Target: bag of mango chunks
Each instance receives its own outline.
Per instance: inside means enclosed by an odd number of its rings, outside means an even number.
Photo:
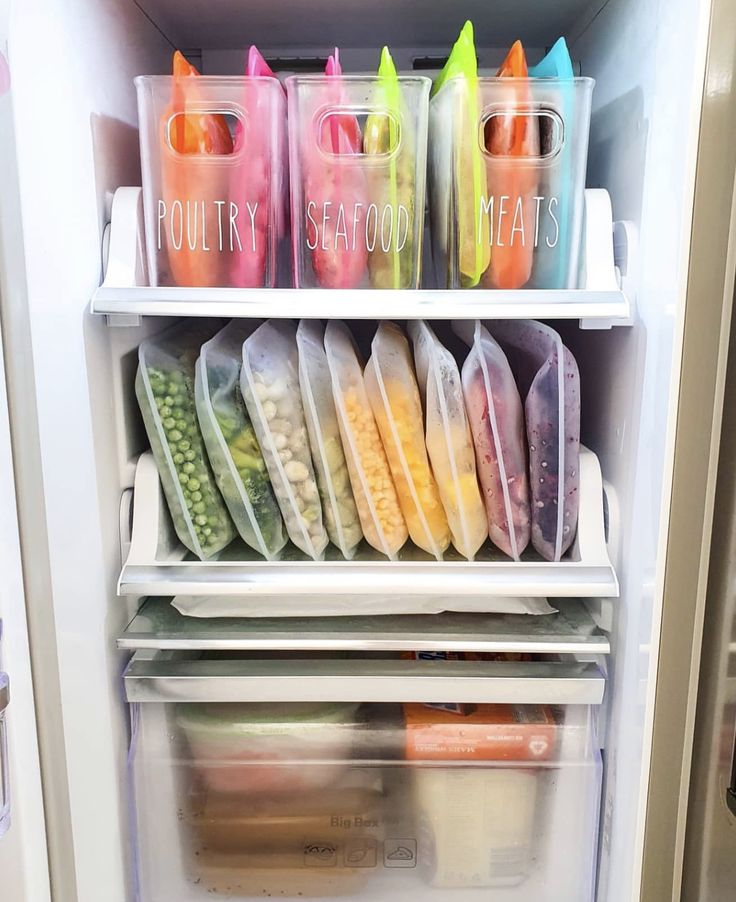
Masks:
[[[320,559],[328,542],[323,523],[318,489],[311,458],[299,384],[298,357],[295,326],[289,320],[268,320],[244,341],[242,352],[241,391],[258,440],[290,539],[300,549],[315,560]]]
[[[421,257],[421,249],[422,229],[414,227],[417,214],[423,219],[424,198],[415,196],[416,183],[415,175],[417,135],[413,134],[412,119],[407,113],[396,69],[388,48],[384,47],[382,51],[375,94],[378,111],[368,116],[364,129],[363,150],[366,155],[386,155],[387,161],[381,166],[370,166],[366,169],[371,201],[381,209],[390,208],[398,233],[402,227],[402,212],[406,214],[406,238],[401,249],[397,251],[398,241],[390,241],[389,251],[384,251],[381,240],[376,243],[369,257],[369,271],[371,286],[378,288],[417,288],[420,274],[413,263]]]
[[[496,74],[500,78],[509,79],[509,89],[502,110],[497,110],[485,124],[485,139],[487,154],[487,176],[489,196],[495,198],[498,210],[502,196],[507,198],[509,214],[504,217],[499,216],[491,254],[491,263],[482,281],[484,288],[516,289],[524,287],[531,278],[534,253],[534,242],[525,240],[523,233],[516,224],[518,219],[522,222],[534,222],[539,169],[540,144],[538,116],[527,114],[532,98],[528,82],[528,70],[522,43],[516,41]]]
[[[473,442],[466,412],[459,369],[454,357],[441,343],[429,325],[423,321],[410,321],[408,328],[413,344],[415,366],[420,393],[424,404],[426,445],[452,536],[452,543],[460,554],[471,561],[488,536],[488,524],[478,483]]]
[[[299,372],[302,401],[322,505],[323,515],[328,535],[333,544],[340,549],[345,559],[351,559],[363,536],[351,486],[337,418],[326,354],[324,348],[324,328],[318,320],[301,320],[297,330],[297,341],[299,356]]]
[[[338,422],[350,478],[364,536],[372,547],[394,560],[408,538],[407,527],[378,429],[370,407],[365,385],[361,358],[350,333],[344,324],[329,320],[325,334],[325,350],[329,367]]]
[[[555,330],[540,322],[519,320],[494,323],[492,327],[494,335],[506,353],[524,401],[529,455],[529,469],[531,488],[531,539],[534,547],[546,560],[559,561],[572,543],[576,534],[579,500],[580,398],[580,378],[576,361]]]
[[[173,55],[173,83],[170,107],[161,118],[160,125],[162,196],[167,209],[172,209],[176,202],[186,206],[191,201],[201,205],[206,212],[201,231],[214,235],[218,229],[216,201],[229,197],[230,169],[222,165],[203,166],[203,157],[227,156],[233,154],[233,141],[225,117],[215,112],[203,113],[198,108],[201,104],[201,92],[198,85],[199,73],[178,50]],[[208,253],[196,246],[193,250],[185,240],[179,249],[168,246],[168,262],[174,284],[187,287],[205,287],[229,284],[228,273],[229,262],[225,254]]]
[[[433,97],[450,81],[448,100],[452,105],[451,115],[452,129],[449,135],[447,126],[448,104],[430,104],[430,115],[433,119],[432,136],[436,146],[432,148],[434,183],[450,180],[447,190],[438,192],[447,198],[456,195],[454,204],[432,204],[434,234],[445,244],[443,258],[449,261],[452,251],[448,246],[449,236],[455,236],[461,288],[475,287],[488,267],[491,255],[488,219],[478,217],[481,201],[487,194],[485,164],[478,138],[480,110],[476,54],[472,22],[466,21],[443,69],[431,89]],[[449,273],[438,273],[440,288],[448,285]],[[456,223],[445,221],[454,215]]]
[[[440,560],[450,541],[450,533],[439,490],[430,466],[424,438],[422,407],[407,339],[397,325],[389,322],[381,322],[372,341],[372,353],[365,370],[365,386],[384,446],[403,514],[406,520],[410,536],[415,545]]]
[[[530,510],[523,408],[510,366],[501,348],[479,321],[463,321],[453,324],[454,331],[469,346],[470,351],[462,367],[463,392],[475,448],[478,473],[486,507],[490,538],[495,545],[515,560],[519,560],[530,539]]]
[[[287,540],[280,512],[251,420],[247,413],[240,390],[243,342],[253,330],[253,324],[245,320],[234,320],[202,346],[195,373],[195,395],[199,424],[218,487],[241,537],[251,547],[268,560],[276,559]]]

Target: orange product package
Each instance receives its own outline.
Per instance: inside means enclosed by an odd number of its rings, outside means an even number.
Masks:
[[[162,146],[174,152],[162,154],[162,177],[163,199],[167,209],[171,210],[177,202],[189,209],[187,202],[200,209],[206,218],[200,227],[203,234],[213,236],[218,233],[217,202],[228,195],[227,184],[230,178],[229,169],[219,166],[203,167],[197,164],[192,165],[188,157],[199,160],[204,155],[226,156],[233,153],[233,140],[225,117],[220,114],[199,112],[197,108],[202,103],[197,84],[199,73],[178,50],[173,57],[173,83],[170,109],[162,116],[160,125]],[[227,284],[226,257],[221,254],[206,253],[196,241],[194,249],[184,240],[179,248],[169,247],[168,259],[174,283],[181,286],[203,287]]]
[[[523,224],[535,221],[535,199],[539,177],[540,136],[538,117],[531,112],[531,95],[526,58],[521,42],[516,40],[498,71],[497,77],[509,79],[508,99],[485,123],[484,137],[487,154],[488,192],[494,198],[498,211],[505,200],[507,204],[504,216],[499,212],[491,238],[492,249],[490,266],[482,278],[483,286],[489,288],[516,289],[524,287],[531,277],[533,260],[534,239],[525,233]]]
[[[544,705],[482,704],[461,712],[428,707],[420,703],[404,704],[405,734],[405,751],[407,760],[444,761],[547,761],[554,757],[562,716],[556,708]]]

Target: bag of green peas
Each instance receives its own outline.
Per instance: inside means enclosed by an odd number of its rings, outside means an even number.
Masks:
[[[194,387],[195,365],[202,343],[212,336],[213,327],[205,321],[200,323],[179,325],[141,344],[139,348],[139,363],[135,385],[136,395],[176,532],[181,542],[202,560],[215,556],[235,537],[235,530],[212,473],[197,419]]]
[[[202,346],[196,366],[195,385],[196,407],[203,438],[218,486],[238,531],[245,542],[268,560],[276,559],[287,540],[280,511],[254,429],[242,398],[239,384],[242,361],[242,344],[254,328],[250,321],[234,320]]]

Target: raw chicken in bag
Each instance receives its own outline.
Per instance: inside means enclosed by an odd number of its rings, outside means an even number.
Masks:
[[[269,560],[275,559],[287,541],[279,508],[272,489],[266,466],[240,391],[243,341],[253,330],[252,324],[244,320],[234,320],[203,346],[196,365],[195,394],[199,423],[218,486],[240,535],[247,544]]]
[[[426,446],[451,531],[453,544],[459,553],[471,561],[488,536],[488,524],[478,483],[472,436],[466,412],[459,369],[454,357],[441,343],[429,325],[423,321],[410,321],[408,328],[413,344],[417,380],[424,405]]]
[[[371,410],[364,381],[362,364],[351,335],[344,324],[330,320],[325,331],[325,347],[333,389],[333,395],[349,474],[364,535],[370,545],[393,560],[408,538],[407,526],[399,504],[399,500],[378,429]]]
[[[517,561],[530,540],[530,511],[523,410],[518,390],[509,364],[501,348],[479,321],[462,321],[454,324],[453,329],[471,349],[462,368],[463,391],[475,447],[478,472],[487,512],[490,538],[497,547]]]
[[[431,469],[425,444],[421,402],[412,363],[408,342],[401,330],[393,323],[381,322],[372,343],[372,353],[365,370],[365,387],[380,433],[411,539],[420,548],[440,560],[450,541],[450,533],[438,487]]]
[[[243,344],[243,362],[241,374],[241,391],[258,439],[290,539],[299,548],[314,559],[320,559],[329,540],[324,528],[316,479],[311,458],[299,384],[296,329],[290,321],[270,320],[259,327]]]
[[[351,559],[363,535],[351,486],[334,403],[332,387],[324,345],[324,327],[316,320],[302,320],[297,330],[297,342],[299,354],[299,372],[302,400],[327,532],[333,544],[340,549],[345,559]]]
[[[574,357],[564,345],[558,333],[545,324],[534,321],[496,322],[492,327],[494,336],[505,350],[525,402],[526,430],[528,439],[532,522],[531,539],[536,550],[547,560],[558,561],[571,545],[576,534],[579,500],[580,392],[579,371]]]

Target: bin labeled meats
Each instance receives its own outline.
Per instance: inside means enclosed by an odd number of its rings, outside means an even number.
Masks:
[[[519,320],[493,323],[493,334],[505,351],[524,400],[528,443],[532,525],[531,538],[533,546],[547,560],[558,561],[571,545],[576,535],[579,501],[580,392],[580,379],[577,363],[557,332],[543,323]]]
[[[365,387],[379,430],[411,539],[416,545],[440,560],[450,541],[450,533],[439,491],[428,459],[424,436],[422,407],[407,339],[397,325],[389,322],[381,322],[372,343],[372,353],[365,370]]]
[[[408,530],[399,502],[397,491],[367,394],[360,356],[350,333],[344,324],[330,320],[325,330],[325,350],[329,367],[338,422],[350,478],[364,536],[370,545],[393,560],[408,539]]]
[[[203,438],[218,486],[240,535],[247,544],[269,560],[275,559],[287,541],[282,519],[256,435],[241,394],[240,381],[243,342],[253,330],[252,324],[245,320],[234,320],[210,340],[203,345],[196,365],[195,392],[197,411]]]
[[[202,343],[211,337],[214,327],[205,322],[194,325],[185,323],[141,344],[139,348],[139,363],[135,384],[135,392],[176,532],[181,542],[202,560],[213,557],[234,539],[235,530],[217,486],[205,450],[205,446],[198,423],[195,399],[195,364]]]
[[[488,536],[488,525],[477,477],[473,440],[466,412],[459,369],[454,357],[441,343],[430,326],[425,321],[410,321],[408,328],[413,344],[417,380],[425,412],[425,433],[427,450],[447,518],[454,546],[460,554],[471,561]]]
[[[288,320],[270,320],[260,326],[244,342],[242,352],[241,391],[262,452],[290,539],[297,547],[314,559],[320,559],[329,540],[324,528],[317,482],[312,463],[299,385],[298,356],[295,326]]]
[[[333,544],[340,549],[346,559],[352,558],[362,538],[362,531],[350,481],[338,423],[324,343],[324,327],[319,321],[302,319],[297,330],[297,342],[299,354],[299,374],[303,406],[327,532]]]
[[[475,448],[478,473],[487,512],[490,538],[497,547],[517,561],[529,543],[531,522],[524,425],[524,414],[519,393],[511,369],[502,349],[478,320],[455,323],[453,328],[471,349],[462,367],[463,392]]]

